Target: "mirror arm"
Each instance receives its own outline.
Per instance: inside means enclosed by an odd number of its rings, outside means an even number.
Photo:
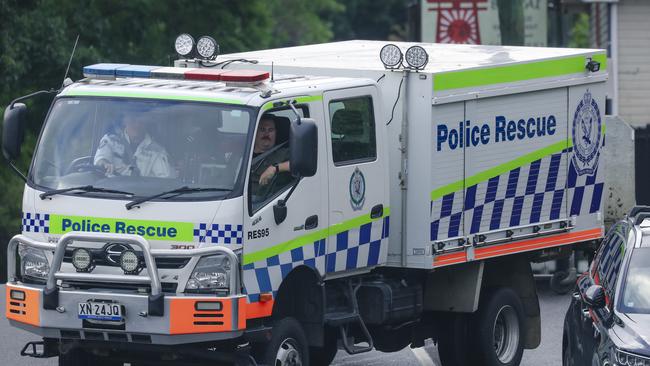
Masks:
[[[9,166],[10,166],[15,173],[26,183],[27,182],[27,178],[26,177],[15,165],[13,161],[8,161]]]
[[[282,205],[286,205],[286,201],[287,202],[299,183],[302,178],[303,177],[298,176],[296,181],[292,186],[286,197],[283,199],[278,201],[279,204],[281,202]]]
[[[35,96],[43,94],[47,94],[58,93],[59,91],[60,90],[51,89],[49,90],[42,90],[31,93],[17,98],[13,100],[10,104],[10,108],[13,108],[15,103],[21,102],[21,101],[29,99]]]
[[[296,116],[297,120],[296,118],[295,124],[296,122],[299,126],[301,123],[301,117],[297,110],[294,106],[295,100],[289,103],[288,104]]]
[[[277,201],[277,202],[273,207],[274,218],[276,225],[282,224],[286,218],[287,214],[287,210],[286,203],[290,197],[301,180],[301,176],[298,176],[296,182],[292,186],[285,199],[281,199]]]

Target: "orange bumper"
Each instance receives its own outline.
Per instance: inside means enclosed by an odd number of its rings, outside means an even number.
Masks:
[[[204,333],[221,332],[243,330],[246,328],[246,311],[247,307],[246,298],[242,297],[222,298],[207,297],[203,298],[192,297],[188,298],[176,297],[169,299],[170,319],[170,334],[183,334]]]
[[[36,326],[40,326],[40,314],[41,292],[37,290],[6,284],[6,317],[9,319]]]

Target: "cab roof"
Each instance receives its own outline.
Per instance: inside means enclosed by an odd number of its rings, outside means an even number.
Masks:
[[[367,84],[368,80],[349,78],[314,76],[281,75],[275,74],[273,82],[268,81],[260,86],[238,85],[215,81],[203,81],[157,78],[120,77],[113,79],[98,79],[86,78],[67,87],[61,92],[59,96],[84,96],[117,97],[194,101],[259,106],[279,97],[289,97],[299,95],[313,95],[321,93],[331,84],[351,86]],[[273,91],[269,96],[263,97],[262,92],[265,88]]]

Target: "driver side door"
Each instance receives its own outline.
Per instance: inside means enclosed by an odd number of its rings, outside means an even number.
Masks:
[[[256,197],[251,190],[253,176],[250,174],[254,164],[261,164],[250,156],[245,194],[243,253],[243,275],[245,288],[250,303],[260,302],[260,294],[272,294],[274,299],[284,278],[296,267],[305,266],[324,273],[325,234],[328,223],[327,212],[327,192],[325,188],[327,169],[324,162],[326,150],[322,147],[325,141],[325,130],[322,125],[323,117],[321,99],[311,98],[310,102],[294,104],[302,116],[313,118],[318,126],[318,163],[316,175],[310,177],[302,178],[286,203],[287,215],[284,221],[276,223],[273,209],[279,200],[286,198],[295,179],[283,180],[284,183],[276,186],[263,197]],[[263,113],[270,114],[276,117],[276,124],[293,123],[296,117],[291,109],[284,107],[271,109],[261,112],[257,120],[258,125]],[[289,125],[284,126],[278,125],[278,143],[288,136]],[[264,306],[272,308],[272,303],[267,302]],[[287,135],[281,137],[285,128]]]

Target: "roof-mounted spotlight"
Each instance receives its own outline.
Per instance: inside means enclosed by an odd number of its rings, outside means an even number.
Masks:
[[[196,46],[198,55],[202,58],[206,60],[211,60],[215,59],[218,55],[219,51],[219,46],[216,41],[212,37],[206,36],[201,36],[197,42]]]
[[[182,57],[189,57],[194,49],[195,42],[193,37],[190,35],[185,33],[178,36],[175,41],[175,51]]]
[[[400,68],[403,57],[403,55],[399,47],[393,44],[388,44],[381,48],[380,55],[380,59],[386,69],[395,69]]]
[[[405,54],[405,60],[409,67],[418,70],[422,70],[427,65],[428,61],[428,55],[424,48],[416,45],[408,48]]]

